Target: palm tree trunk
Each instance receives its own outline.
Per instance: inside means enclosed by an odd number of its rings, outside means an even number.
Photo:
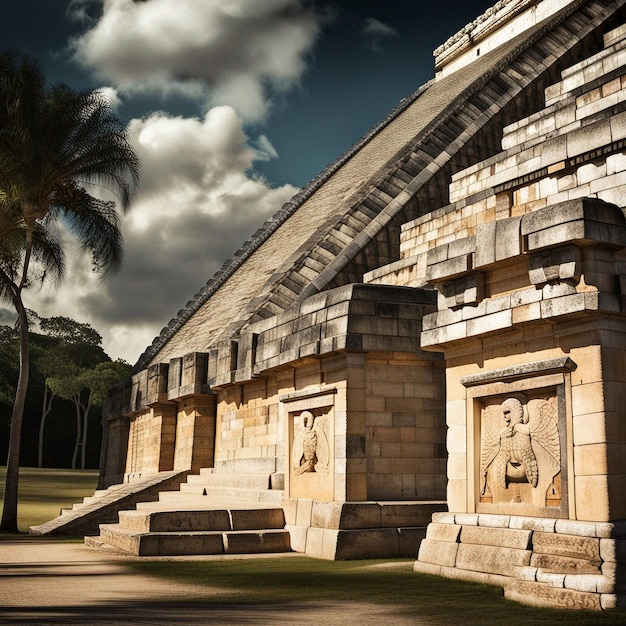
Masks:
[[[18,381],[12,415],[10,432],[5,484],[4,502],[2,519],[0,523],[0,532],[9,533],[19,533],[17,522],[18,489],[19,469],[19,459],[22,423],[29,378],[29,346],[28,323],[25,308],[19,294],[13,299],[18,313],[20,341],[20,364]]]

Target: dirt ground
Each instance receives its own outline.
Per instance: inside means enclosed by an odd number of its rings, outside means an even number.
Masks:
[[[396,607],[344,602],[325,602],[322,598],[311,602],[261,606],[232,604],[210,605],[201,601],[211,595],[211,588],[181,584],[174,584],[138,574],[124,565],[119,556],[86,548],[83,544],[60,541],[22,538],[1,538],[0,543],[0,624],[44,625],[77,624],[93,625],[208,624],[314,624],[329,626],[356,622],[363,626],[378,625],[418,626],[415,619],[401,615]],[[186,560],[199,560],[217,557],[186,557]],[[122,558],[127,561],[138,557]]]

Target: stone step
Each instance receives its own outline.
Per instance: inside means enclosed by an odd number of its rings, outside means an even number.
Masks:
[[[138,510],[149,511],[194,510],[235,509],[248,509],[253,505],[255,509],[266,508],[277,508],[280,503],[272,502],[252,502],[248,500],[222,499],[198,495],[180,494],[167,499],[154,502],[150,502],[138,503],[136,507]]]
[[[118,524],[103,524],[97,541],[101,544],[107,544],[124,551],[140,556],[216,555],[221,554],[245,554],[290,552],[290,534],[285,529],[224,531],[157,532],[139,533],[132,529],[126,528]]]
[[[34,535],[97,535],[100,523],[112,523],[118,520],[118,511],[132,509],[138,502],[157,501],[159,494],[169,490],[177,490],[180,484],[188,475],[187,471],[160,472],[160,473],[135,480],[133,482],[116,485],[104,490],[91,500],[79,504],[71,509],[63,510],[58,517],[39,525],[30,527],[29,532]]]
[[[222,500],[243,500],[253,502],[273,502],[277,504],[281,502],[283,495],[283,490],[276,490],[252,488],[208,486],[202,484],[182,483],[178,493],[187,495],[204,496]],[[160,500],[177,499],[179,496],[173,494],[178,492],[161,493]]]
[[[213,472],[211,468],[200,470],[200,474],[189,475],[187,479],[188,484],[208,486],[241,488],[266,490],[270,488],[270,477],[268,474],[250,473],[235,473]]]
[[[119,511],[119,523],[122,527],[141,532],[171,532],[249,530],[266,529],[283,529],[285,525],[284,513],[282,508],[247,509],[234,509],[230,510],[224,509],[183,510],[170,510],[152,511],[143,509],[124,511]]]

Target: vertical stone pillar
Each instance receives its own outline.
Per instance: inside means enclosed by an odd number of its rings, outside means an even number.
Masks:
[[[215,426],[216,412],[216,395],[198,395],[181,399],[178,403],[174,460],[174,470],[183,470],[190,469],[195,472],[203,468],[213,467],[214,459]]]

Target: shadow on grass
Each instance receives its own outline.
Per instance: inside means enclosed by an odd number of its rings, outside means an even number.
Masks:
[[[175,581],[205,586],[212,589],[212,597],[206,601],[219,604],[233,603],[260,606],[267,604],[281,606],[306,602],[313,599],[331,603],[354,603],[393,608],[394,616],[414,619],[415,623],[481,625],[534,626],[538,624],[563,625],[601,624],[626,625],[626,612],[618,611],[599,612],[546,609],[525,606],[506,600],[500,588],[418,574],[412,571],[413,561],[364,561],[340,562],[295,557],[290,559],[218,560],[195,562],[134,562],[128,564],[137,572]]]
[[[46,624],[63,625],[70,624],[109,625],[133,625],[164,624],[174,625],[213,624],[322,624],[326,626],[353,623],[357,621],[363,624],[398,624],[418,626],[429,626],[432,621],[417,621],[388,614],[370,615],[363,613],[366,607],[358,606],[345,606],[321,607],[316,603],[292,603],[285,605],[224,605],[198,602],[188,603],[148,602],[121,602],[79,607],[52,607],[39,611],[27,608],[11,608],[5,612],[0,606],[0,623],[21,624]],[[4,621],[2,614],[11,621]]]

